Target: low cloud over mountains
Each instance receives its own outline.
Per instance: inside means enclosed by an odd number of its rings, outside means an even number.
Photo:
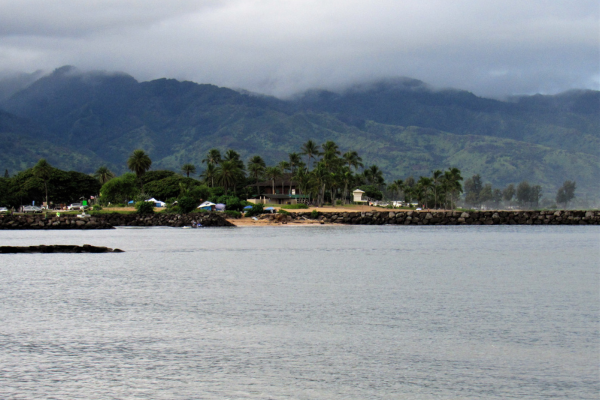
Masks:
[[[0,71],[50,71],[58,65],[73,64],[84,70],[123,70],[140,80],[168,77],[243,89],[279,96],[288,96],[314,87],[333,89],[388,77],[409,76],[426,81],[436,87],[458,87],[484,96],[501,97],[516,94],[555,93],[573,88],[598,89],[600,84],[599,5],[597,1],[531,0],[452,1],[426,0],[415,2],[391,0],[360,1],[336,0],[204,0],[144,1],[130,0],[87,2],[76,0],[5,0],[0,2]]]

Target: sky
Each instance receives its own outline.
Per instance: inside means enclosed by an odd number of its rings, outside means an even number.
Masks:
[[[502,98],[511,95],[540,93],[551,94],[575,88],[600,90],[600,3],[596,0],[361,0],[10,0],[0,0],[0,76],[16,72],[50,71],[64,65],[73,65],[82,70],[123,71],[142,81],[166,77],[248,90],[283,97],[314,88],[338,90],[354,84],[399,77],[419,79],[435,87],[465,89],[481,96]]]

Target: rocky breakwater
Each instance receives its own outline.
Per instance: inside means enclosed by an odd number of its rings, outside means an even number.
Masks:
[[[114,249],[101,246],[93,246],[85,243],[83,246],[69,245],[50,245],[28,246],[0,246],[0,254],[19,253],[31,254],[32,253],[120,253],[124,251],[120,249]]]
[[[0,217],[0,229],[111,229],[117,226],[158,226],[173,227],[194,226],[199,225],[203,227],[226,227],[235,226],[218,214],[214,213],[190,214],[183,215],[158,213],[150,215],[124,214],[113,213],[115,214],[100,214],[92,215],[81,218],[75,215],[63,215],[59,217],[55,215],[5,215]]]
[[[327,212],[319,213],[317,219],[325,223],[335,223],[357,225],[384,225],[388,224],[399,225],[596,225],[600,224],[600,211],[477,211],[471,212],[449,211],[383,211],[379,212]],[[300,219],[314,219],[311,213],[296,213],[293,218]]]

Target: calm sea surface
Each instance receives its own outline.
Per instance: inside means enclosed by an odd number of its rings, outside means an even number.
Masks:
[[[0,245],[89,244],[123,248],[123,254],[98,254],[0,255],[0,399],[599,399],[600,322],[600,229],[596,227],[395,227],[325,227],[319,226],[203,229],[121,229],[106,231],[0,231]]]

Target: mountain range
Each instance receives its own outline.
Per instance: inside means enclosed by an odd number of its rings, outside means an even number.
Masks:
[[[390,180],[427,175],[437,168],[459,167],[466,178],[478,172],[485,181],[499,187],[525,180],[542,186],[551,198],[565,180],[576,180],[579,194],[597,195],[600,188],[600,91],[579,90],[553,95],[516,96],[502,101],[478,97],[472,93],[455,89],[435,90],[421,81],[403,78],[358,85],[340,91],[312,90],[288,99],[282,99],[204,84],[166,79],[141,82],[124,73],[83,73],[68,65],[28,83],[0,100],[0,167],[15,172],[30,167],[42,156],[58,168],[92,172],[104,164],[117,173],[125,171],[127,158],[134,149],[142,148],[152,157],[154,169],[179,170],[184,163],[193,163],[201,170],[201,161],[210,148],[235,149],[245,159],[259,153],[270,165],[287,158],[289,152],[298,152],[302,144],[310,139],[320,142],[333,139],[343,151],[357,150],[366,165],[377,164]]]

